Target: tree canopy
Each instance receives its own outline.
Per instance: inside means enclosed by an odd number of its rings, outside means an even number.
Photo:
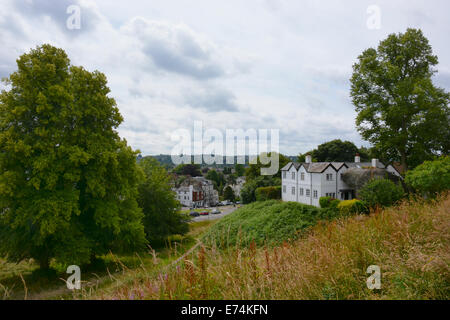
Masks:
[[[254,179],[260,176],[261,176],[261,168],[268,167],[271,165],[263,165],[260,160],[261,156],[258,156],[257,159],[256,164],[250,164],[248,168],[246,169],[245,174],[245,175],[248,181],[249,180]],[[290,159],[282,154],[278,154],[279,164],[279,169],[277,173],[273,176],[281,178],[281,168],[282,168],[291,161]],[[266,153],[269,158],[277,155],[276,153],[272,154],[272,152]]]
[[[450,100],[449,93],[433,84],[432,77],[438,71],[434,68],[438,63],[438,58],[434,55],[428,40],[423,34],[421,30],[409,29],[405,33],[391,34],[376,47],[365,50],[358,58],[358,62],[353,66],[353,74],[351,78],[351,96],[357,112],[356,125],[363,138],[369,141],[391,161],[400,161],[405,168],[413,167],[439,154],[448,154],[450,147],[450,113],[448,105]]]
[[[450,189],[450,156],[444,156],[432,161],[426,161],[422,164],[418,166],[413,170],[408,171],[405,178],[406,184],[423,195],[429,197],[433,197],[442,192]]]
[[[316,159],[320,162],[329,162],[333,161],[340,162],[353,162],[356,154],[360,152],[354,143],[348,141],[344,141],[337,139],[322,144],[317,147],[312,153],[312,157]],[[364,161],[365,159],[361,159]]]
[[[18,70],[10,75],[6,82],[10,90],[0,93],[0,253],[15,262],[25,258],[35,258],[42,268],[48,268],[50,259],[54,258],[63,263],[80,264],[89,262],[93,256],[111,251],[129,251],[144,248],[146,244],[141,212],[136,201],[138,183],[142,177],[136,163],[137,152],[133,151],[119,136],[116,130],[122,120],[114,99],[109,97],[106,77],[98,71],[90,72],[81,67],[70,65],[70,60],[64,51],[49,45],[43,45],[21,56],[17,61]]]
[[[311,155],[313,162],[353,162],[354,158],[357,153],[360,155],[361,161],[369,161],[370,157],[370,150],[364,147],[358,148],[356,146],[353,142],[349,141],[343,141],[339,139],[331,140],[320,145],[315,149],[297,156],[297,162],[305,162],[306,155]]]
[[[167,237],[174,234],[184,234],[188,232],[187,217],[179,213],[180,205],[175,194],[171,189],[169,176],[164,168],[160,165],[156,159],[149,157],[142,160],[139,164],[143,170],[145,176],[144,180],[138,187],[139,193],[138,200],[139,206],[143,209],[144,216],[143,220],[146,236],[150,243],[154,247],[163,244]]]
[[[178,174],[181,175],[188,175],[192,177],[202,176],[201,169],[200,171],[200,166],[196,164],[181,164],[179,165],[173,169],[173,172]]]
[[[234,201],[235,199],[235,195],[233,189],[229,186],[228,186],[224,189],[223,194],[224,192],[224,199],[227,200]]]

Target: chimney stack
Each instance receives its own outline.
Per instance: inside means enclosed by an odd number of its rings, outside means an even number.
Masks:
[[[378,166],[378,159],[372,159],[372,167],[377,168]]]
[[[355,158],[355,163],[360,163],[360,157],[359,153],[356,153]]]
[[[312,158],[311,155],[307,154],[309,155],[306,155],[305,160],[306,163],[311,163],[312,162]]]

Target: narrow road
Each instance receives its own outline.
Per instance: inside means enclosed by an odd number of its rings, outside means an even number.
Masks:
[[[210,214],[206,216],[201,216],[192,218],[192,221],[196,222],[200,221],[211,220],[215,220],[220,219],[229,214],[233,212],[238,208],[237,206],[235,207],[231,205],[232,206],[224,206],[218,207],[216,208],[222,212],[219,214]]]

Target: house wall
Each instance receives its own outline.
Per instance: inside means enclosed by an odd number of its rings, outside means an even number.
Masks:
[[[305,168],[302,165],[299,169],[298,180],[298,192],[299,196],[298,198],[298,202],[306,204],[310,204],[311,202],[311,197],[306,195],[307,194],[306,190],[311,188],[311,174],[307,172]],[[302,174],[304,175],[304,179],[302,181]]]
[[[315,205],[320,206],[319,201],[320,197],[324,197],[328,194],[335,194],[335,197],[339,196],[338,195],[338,188],[337,190],[338,183],[337,178],[338,180],[339,176],[334,168],[335,167],[329,166],[324,172],[320,174],[320,179],[321,177],[320,184],[320,189],[319,196],[316,202],[315,201]],[[327,174],[331,176],[331,180],[327,180]]]
[[[282,171],[287,173],[286,174],[286,178],[284,178],[284,173],[282,173],[282,200],[285,201],[297,201],[298,190],[297,185],[297,181],[298,173],[294,166],[290,166],[292,167],[287,171]],[[292,174],[294,174],[294,178],[292,178]],[[294,194],[292,191],[294,188]]]

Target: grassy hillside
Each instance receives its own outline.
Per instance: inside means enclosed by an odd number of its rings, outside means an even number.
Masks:
[[[223,250],[202,247],[196,254],[185,258],[179,265],[157,275],[148,274],[144,278],[136,279],[132,286],[120,287],[113,293],[102,298],[127,299],[132,298],[155,299],[450,299],[450,196],[448,195],[433,203],[416,202],[407,203],[367,216],[360,216],[319,223],[300,239],[274,248],[258,248],[253,244],[248,247]],[[367,268],[371,265],[378,265],[381,269],[381,290],[370,291],[366,286]],[[241,210],[238,216],[253,220],[250,211]],[[264,211],[264,207],[255,204],[252,208]],[[268,219],[269,223],[277,224]]]
[[[233,213],[225,217],[212,227],[204,236],[203,242],[209,244],[215,243],[218,247],[226,247],[238,244],[242,246],[247,246],[253,241],[259,246],[266,245],[274,245],[279,244],[286,240],[290,240],[295,239],[304,231],[315,224],[317,220],[321,217],[324,210],[314,207],[292,202],[282,202],[275,200],[258,202],[247,205],[237,210]]]

